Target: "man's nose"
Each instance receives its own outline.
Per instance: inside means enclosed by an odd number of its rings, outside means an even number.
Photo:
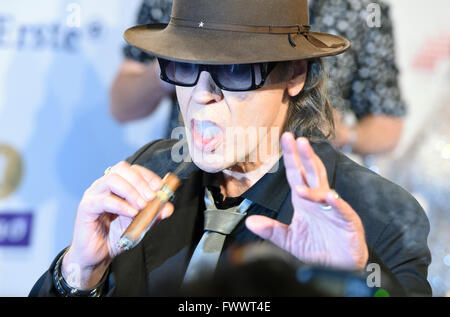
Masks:
[[[193,98],[196,103],[201,104],[205,104],[205,105],[218,102],[223,99],[223,95],[221,89],[216,85],[209,72],[202,71],[199,78],[198,82],[193,91]]]

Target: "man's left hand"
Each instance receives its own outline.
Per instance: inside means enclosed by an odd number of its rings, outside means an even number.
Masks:
[[[289,252],[305,263],[321,265],[350,270],[363,270],[368,260],[368,252],[363,225],[361,220],[353,208],[339,196],[335,191],[330,189],[325,166],[316,154],[306,138],[295,139],[291,133],[285,133],[282,138],[283,155],[288,183],[291,189],[292,203],[294,212],[291,224],[287,225],[264,216],[250,216],[246,221],[247,227],[256,234]]]

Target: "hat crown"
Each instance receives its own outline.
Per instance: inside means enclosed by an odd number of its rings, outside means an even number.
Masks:
[[[134,26],[125,32],[125,39],[131,44],[153,55],[166,59],[187,62],[207,64],[244,64],[307,59],[335,55],[342,53],[350,47],[350,42],[340,36],[324,33],[310,31],[309,20],[308,0],[173,0],[172,7],[172,16],[169,23],[153,23]]]
[[[269,25],[302,25],[309,24],[309,19],[308,4],[307,0],[173,0],[172,17],[207,23],[210,22],[216,23],[248,25],[260,25],[264,26]]]

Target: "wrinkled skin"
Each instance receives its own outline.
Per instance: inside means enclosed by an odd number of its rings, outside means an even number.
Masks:
[[[289,252],[304,262],[353,270],[362,270],[366,265],[368,258],[368,252],[364,230],[361,220],[354,209],[329,188],[326,170],[321,160],[314,152],[307,139],[301,138],[295,140],[292,134],[286,133],[282,138],[286,175],[292,194],[292,203],[294,212],[291,224],[287,225],[263,216],[252,216],[247,219],[246,224],[251,231],[270,241]]]

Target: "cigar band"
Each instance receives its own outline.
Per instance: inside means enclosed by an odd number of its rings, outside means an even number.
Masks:
[[[174,192],[166,185],[164,185],[162,189],[156,193],[157,196],[161,201],[166,202],[173,196]]]

